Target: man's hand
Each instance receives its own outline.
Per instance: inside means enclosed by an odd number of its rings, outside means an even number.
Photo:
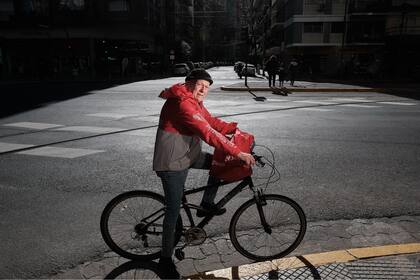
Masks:
[[[240,152],[237,157],[246,163],[246,165],[255,165],[255,161],[254,157],[250,154],[248,153]]]

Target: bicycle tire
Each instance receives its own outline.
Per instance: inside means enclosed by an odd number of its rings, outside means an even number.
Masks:
[[[162,229],[164,212],[164,196],[153,192],[136,190],[123,193],[112,199],[105,207],[102,213],[100,223],[100,228],[103,239],[110,249],[125,258],[140,261],[148,261],[160,257],[162,238]],[[146,223],[141,222],[145,217],[150,216],[153,212],[158,212],[159,219],[155,221],[149,226],[144,228],[144,232],[140,235],[138,230],[138,226],[142,226]],[[181,236],[182,228],[182,220],[180,215],[177,222],[176,227],[175,244],[177,244]]]
[[[264,215],[272,231],[271,233],[265,231],[258,213],[257,200],[254,198],[246,202],[239,207],[232,217],[229,229],[230,238],[233,245],[239,253],[248,258],[257,261],[264,261],[284,257],[295,249],[300,243],[305,235],[307,223],[305,215],[302,209],[296,202],[289,198],[284,196],[272,194],[262,196],[267,203],[263,208]]]

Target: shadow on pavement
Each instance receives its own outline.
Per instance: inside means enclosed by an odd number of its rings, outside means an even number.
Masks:
[[[159,275],[159,268],[158,263],[151,261],[146,262],[134,261],[129,261],[114,269],[108,274],[106,275],[104,279],[117,279],[115,278],[124,279],[162,279]]]
[[[360,80],[351,80],[343,79],[345,80],[323,79],[313,79],[311,80],[306,80],[309,82],[332,83],[346,84],[355,86],[375,88],[380,88],[382,93],[411,99],[420,100],[420,85],[417,81],[409,80],[366,80],[368,79]]]
[[[7,84],[1,84],[0,89],[2,101],[1,104],[0,118],[6,117],[12,115],[44,106],[49,103],[62,101],[88,94],[93,90],[99,90],[113,86],[117,83],[98,81],[96,82],[26,82]]]

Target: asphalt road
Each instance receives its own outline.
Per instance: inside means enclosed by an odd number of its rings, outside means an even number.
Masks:
[[[183,81],[181,77],[94,88],[86,92],[75,88],[73,96],[67,87],[65,98],[46,99],[36,106],[25,106],[24,110],[16,110],[0,119],[0,252],[0,278],[36,278],[77,264],[103,254],[108,249],[102,240],[99,230],[99,217],[104,206],[112,197],[126,190],[145,189],[161,192],[160,182],[151,169],[154,139],[160,108],[164,101],[156,97],[162,89],[178,81]],[[276,155],[276,165],[282,176],[279,183],[269,187],[269,192],[281,193],[294,199],[302,206],[311,221],[416,215],[420,214],[420,122],[420,103],[416,100],[378,93],[295,93],[286,97],[264,92],[253,93],[267,98],[265,102],[255,101],[249,92],[221,92],[220,87],[239,82],[231,67],[210,69],[215,82],[205,103],[210,112],[227,120],[239,122],[239,127],[254,134],[258,144],[268,146]],[[230,215],[225,215],[208,229],[209,235],[226,231]],[[206,174],[201,171],[191,171],[186,187],[206,183]],[[228,210],[232,211],[250,196],[245,192],[228,205]],[[25,90],[37,92],[43,90],[34,86]],[[60,85],[57,85],[55,94],[60,95]]]

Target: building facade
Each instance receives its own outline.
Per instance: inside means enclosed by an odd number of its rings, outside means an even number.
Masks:
[[[420,39],[420,2],[405,0],[276,0],[267,0],[269,8],[260,15],[265,18],[265,23],[261,24],[264,31],[258,39],[264,47],[259,49],[259,55],[265,59],[274,54],[286,62],[295,57],[300,63],[300,71],[302,76],[310,77],[314,75],[370,78],[375,77],[382,78],[396,69],[405,68],[404,76],[418,76],[419,56],[413,50],[419,47]],[[410,57],[415,59],[408,63]],[[268,29],[266,22],[270,22]]]
[[[79,0],[1,0],[0,5],[0,71],[2,79],[112,79],[120,77],[137,77],[154,73],[170,72],[173,63],[191,61],[232,61],[239,55],[241,42],[238,38],[240,34],[240,14],[242,10],[238,1],[230,0],[178,0],[174,1],[154,0],[99,0],[95,1]]]
[[[3,0],[0,5],[0,33],[1,71],[3,79],[58,79],[71,77],[75,79],[96,78],[104,78],[140,74],[150,71],[157,71],[162,66],[165,49],[167,42],[164,32],[168,23],[165,11],[170,8],[161,0],[130,1],[126,0],[100,0],[96,1],[74,0]]]

